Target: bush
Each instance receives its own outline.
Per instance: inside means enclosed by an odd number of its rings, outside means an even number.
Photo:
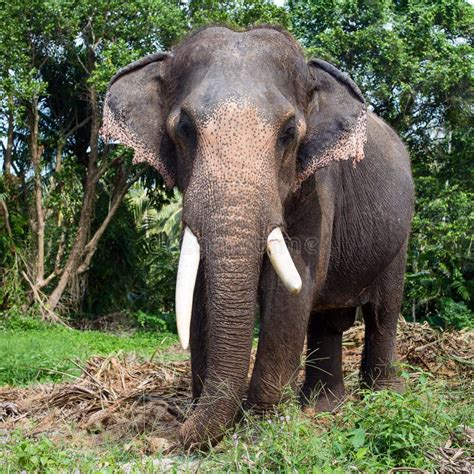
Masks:
[[[355,428],[350,440],[353,446],[355,459],[363,460],[369,452],[372,457],[383,459],[387,465],[400,466],[426,467],[426,453],[434,450],[444,442],[450,427],[450,420],[445,411],[445,404],[440,400],[430,400],[430,394],[426,392],[426,388],[423,384],[420,393],[409,392],[405,394],[386,391],[364,393],[364,399],[362,407],[351,404],[345,409],[345,423],[353,423]]]
[[[165,332],[172,333],[170,332],[176,333],[177,330],[176,325],[175,314],[171,312],[166,312],[159,314],[154,314],[145,312],[139,310],[131,315],[133,320],[135,320],[138,326],[142,329],[161,333]]]
[[[444,329],[456,329],[458,330],[464,328],[472,330],[474,329],[474,313],[468,308],[464,302],[458,302],[454,301],[450,298],[444,298],[441,302],[439,312],[427,319],[431,325],[440,327]]]
[[[467,307],[473,301],[474,291],[472,276],[473,261],[470,249],[472,245],[472,229],[474,222],[474,215],[472,211],[473,194],[462,190],[459,186],[446,184],[442,188],[433,177],[420,177],[417,181],[418,200],[416,213],[414,218],[407,263],[404,308],[404,314],[411,314],[418,320],[434,321],[437,326],[461,328],[464,322],[469,323]],[[462,312],[459,317],[454,316],[456,311]],[[443,318],[448,318],[444,323]]]
[[[8,460],[16,469],[28,472],[42,473],[51,472],[61,472],[67,468],[71,468],[70,460],[66,452],[55,449],[53,442],[44,437],[41,438],[35,442],[23,437],[17,432],[12,436],[14,444]]]

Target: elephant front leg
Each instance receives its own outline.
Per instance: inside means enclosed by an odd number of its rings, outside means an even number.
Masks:
[[[288,293],[274,273],[269,264],[265,266],[262,282],[262,288],[260,330],[260,335],[255,364],[248,392],[247,406],[258,412],[262,412],[274,406],[280,402],[286,389],[295,388],[301,361],[301,356],[304,344],[311,304],[311,280],[303,262],[295,258],[295,263],[303,281],[303,286],[300,294],[296,296]]]
[[[193,402],[195,405],[200,398],[207,371],[207,323],[206,300],[205,278],[202,263],[199,269],[194,292],[193,308],[190,331],[190,344],[191,358],[192,380],[192,396]]]
[[[302,388],[301,401],[303,405],[308,406],[314,402],[316,411],[333,411],[343,400],[345,393],[342,366],[342,339],[343,331],[348,329],[355,321],[356,308],[348,308],[319,312],[312,312],[308,327],[306,370],[305,381]]]

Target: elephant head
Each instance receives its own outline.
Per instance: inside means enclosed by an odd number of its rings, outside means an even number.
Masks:
[[[208,27],[190,35],[169,54],[153,54],[131,64],[117,73],[111,80],[105,101],[103,133],[135,149],[135,162],[146,161],[160,172],[168,186],[177,185],[183,194],[183,237],[176,292],[179,335],[183,346],[187,348],[196,274],[200,265],[205,283],[207,322],[207,371],[201,397],[195,410],[181,430],[188,443],[218,438],[234,418],[242,398],[248,370],[259,280],[263,256],[266,249],[277,273],[289,291],[299,293],[301,280],[283,240],[285,200],[302,182],[333,160],[362,159],[365,136],[365,102],[357,87],[349,78],[324,61],[305,62],[300,45],[287,33],[272,27],[254,28],[244,32],[236,32],[223,27]]]

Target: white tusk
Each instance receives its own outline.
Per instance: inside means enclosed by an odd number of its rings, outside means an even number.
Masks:
[[[193,296],[199,264],[200,256],[200,249],[199,242],[192,232],[190,228],[185,226],[178,267],[175,297],[175,305],[177,326],[180,343],[183,349],[187,349],[189,345],[190,330],[193,302]]]
[[[267,241],[267,253],[275,271],[289,292],[293,294],[297,294],[301,291],[302,285],[302,281],[291,257],[285,242],[280,228],[275,228],[269,235]]]

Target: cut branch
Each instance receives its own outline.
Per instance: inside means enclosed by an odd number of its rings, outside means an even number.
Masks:
[[[41,311],[43,319],[53,322],[62,324],[66,326],[66,324],[51,310],[47,307],[43,301],[43,298],[38,289],[32,282],[29,278],[25,271],[21,271],[22,275],[27,282],[31,288],[35,301],[39,304]]]

